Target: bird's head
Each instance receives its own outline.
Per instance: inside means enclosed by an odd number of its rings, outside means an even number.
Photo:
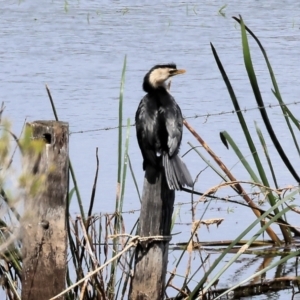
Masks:
[[[186,71],[182,69],[177,69],[176,64],[168,64],[164,65],[157,65],[150,69],[150,71],[145,75],[143,84],[143,88],[145,92],[149,92],[161,87],[167,88],[166,81],[173,76],[185,73]]]

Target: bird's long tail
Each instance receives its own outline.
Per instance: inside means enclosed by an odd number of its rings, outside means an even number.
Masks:
[[[170,190],[181,190],[182,187],[186,185],[187,186],[192,187],[193,185],[193,181],[191,176],[185,164],[178,155],[176,155],[170,158],[168,154],[169,153],[165,153],[164,152],[162,161],[165,172],[167,182]]]

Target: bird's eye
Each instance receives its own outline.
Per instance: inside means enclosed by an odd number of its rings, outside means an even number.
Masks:
[[[170,69],[169,72],[171,75],[175,73],[176,73],[177,70],[175,69]]]

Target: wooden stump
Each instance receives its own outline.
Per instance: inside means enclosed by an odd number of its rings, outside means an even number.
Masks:
[[[129,299],[135,300],[136,299],[142,300],[143,299],[160,300],[164,298],[165,281],[168,259],[168,254],[169,242],[167,239],[163,241],[158,239],[150,239],[139,243],[136,249],[135,260],[135,268],[133,277],[131,283],[129,294]],[[146,171],[144,182],[141,210],[139,224],[139,234],[141,237],[158,236],[162,236],[166,237],[170,236],[170,231],[175,195],[174,191],[169,190],[163,170],[158,172],[149,167]]]
[[[39,185],[36,192],[30,187],[26,187],[26,196],[24,208],[24,216],[22,220],[22,250],[23,262],[22,285],[22,300],[44,300],[49,299],[65,289],[67,256],[66,210],[68,191],[68,143],[69,137],[68,124],[63,122],[49,121],[36,121],[34,122],[25,124],[32,130],[32,142],[37,141],[44,141],[41,151],[35,150],[33,146],[30,151],[24,150],[24,163],[26,166],[28,176],[32,176],[33,180],[40,178]]]

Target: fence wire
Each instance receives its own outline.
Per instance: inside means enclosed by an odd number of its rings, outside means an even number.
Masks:
[[[242,109],[239,111],[235,111],[234,109],[229,111],[223,111],[215,113],[200,114],[196,114],[192,116],[187,116],[183,118],[187,119],[190,119],[205,118],[204,122],[202,123],[206,123],[209,118],[212,117],[229,114],[233,114],[237,112],[246,112],[255,110],[259,110],[263,108],[273,108],[282,106],[283,107],[287,106],[300,104],[300,101],[293,101],[295,102],[291,102],[282,104],[270,104],[262,107],[258,106],[250,108],[246,108]],[[114,126],[116,127],[106,127],[76,131],[70,132],[70,135],[75,134],[80,134],[94,132],[103,131],[114,130],[119,128],[119,126]],[[122,128],[126,128],[128,126],[126,125],[122,125]],[[132,124],[131,127],[135,127],[135,124]]]
[[[193,206],[200,203],[204,203],[203,204],[211,202],[218,203],[224,203],[232,205],[240,205],[249,207],[247,203],[243,200],[241,200],[241,195],[237,194],[229,195],[225,196],[218,196],[216,195],[210,198],[211,195],[201,196],[195,194],[193,195],[194,199],[192,201],[190,200],[187,201],[174,203],[174,207],[180,207],[188,205],[189,206]],[[268,202],[263,194],[261,198],[261,193],[257,191],[253,192],[250,192],[246,194],[257,204],[259,208]],[[112,216],[116,214],[134,214],[140,211],[139,207],[135,209],[127,210],[120,212],[113,211],[107,212],[102,212],[98,214],[94,214],[94,218],[100,218],[106,216]],[[297,186],[290,186],[291,191],[292,190],[297,188]]]

